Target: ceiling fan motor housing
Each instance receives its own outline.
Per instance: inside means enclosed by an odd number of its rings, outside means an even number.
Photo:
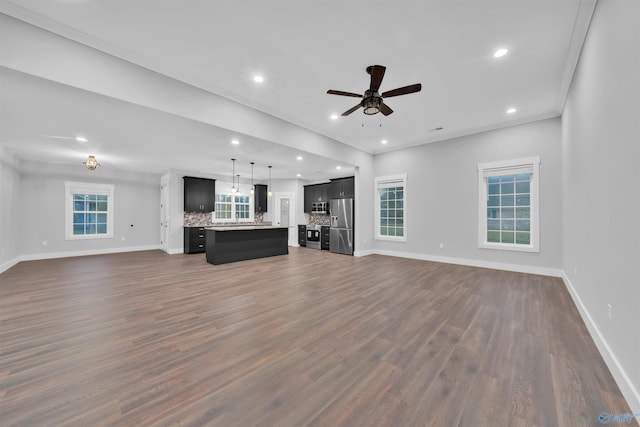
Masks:
[[[382,98],[377,91],[367,90],[364,95],[363,99],[361,102],[361,104],[364,109],[364,114],[369,115],[377,114],[380,110],[380,105]]]

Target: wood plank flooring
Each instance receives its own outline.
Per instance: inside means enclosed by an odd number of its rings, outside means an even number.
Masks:
[[[600,412],[618,414],[631,412],[600,356],[560,279],[508,272],[373,255],[360,258],[301,248],[291,248],[289,255],[215,266],[206,263],[203,255],[170,255],[157,251],[23,262],[0,275],[0,425],[9,426],[382,426],[598,426]]]

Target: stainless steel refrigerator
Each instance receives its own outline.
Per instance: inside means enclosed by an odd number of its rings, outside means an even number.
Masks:
[[[332,199],[330,202],[331,225],[330,232],[330,252],[353,255],[353,199],[348,199]]]

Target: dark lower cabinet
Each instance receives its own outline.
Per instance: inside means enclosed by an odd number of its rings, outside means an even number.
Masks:
[[[330,226],[321,226],[321,249],[324,249],[329,250],[330,248]]]
[[[298,225],[298,242],[300,246],[306,247],[306,225]]]
[[[184,227],[184,253],[189,254],[200,253],[204,253],[206,248],[206,235],[204,227]]]

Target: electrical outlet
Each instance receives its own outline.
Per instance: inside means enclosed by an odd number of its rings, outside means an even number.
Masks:
[[[612,306],[611,304],[607,304],[607,312],[608,318],[611,322],[612,318]]]

